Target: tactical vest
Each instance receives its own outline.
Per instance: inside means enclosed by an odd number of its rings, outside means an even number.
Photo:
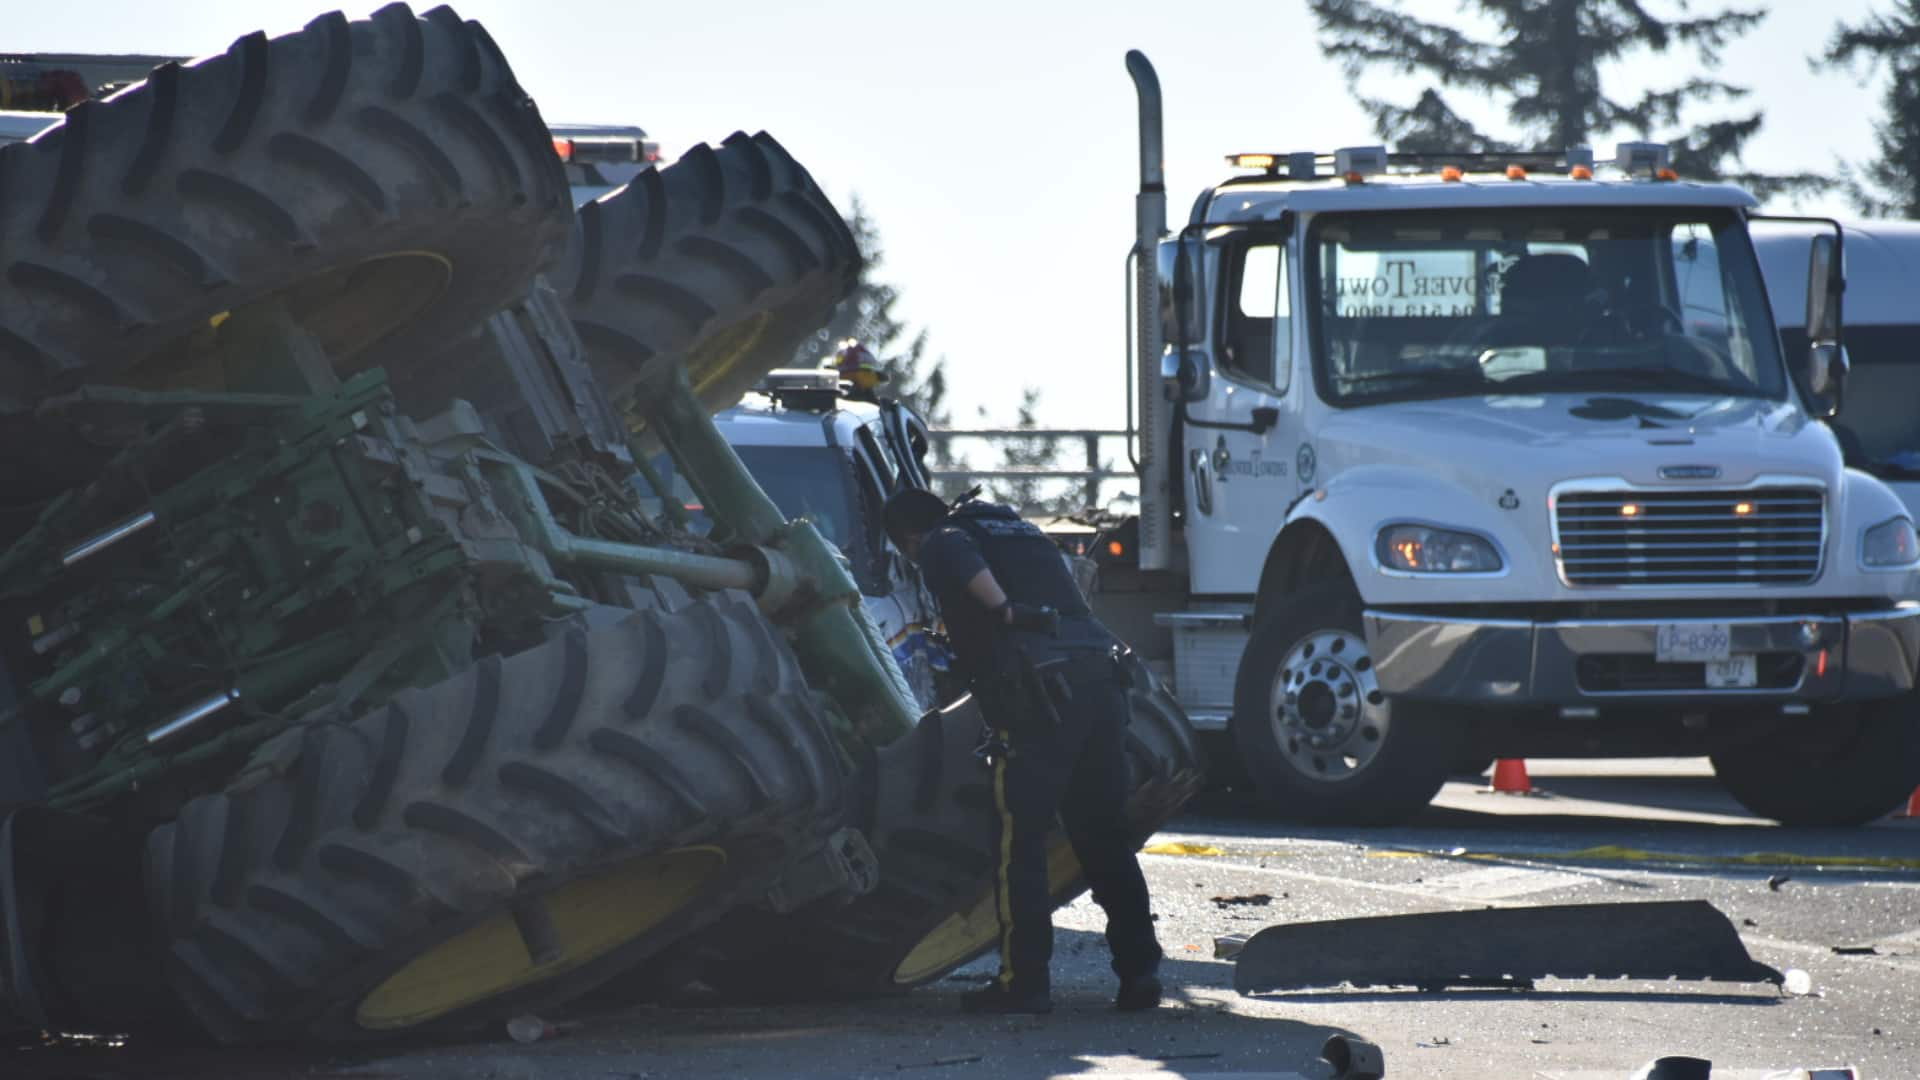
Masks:
[[[1012,508],[998,504],[975,501],[962,505],[942,523],[957,527],[972,537],[996,579],[1012,602],[1050,606],[1065,616],[1089,615],[1089,610],[1060,550],[1035,526],[1021,518]]]

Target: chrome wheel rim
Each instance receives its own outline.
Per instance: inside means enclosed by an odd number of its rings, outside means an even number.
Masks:
[[[1364,638],[1360,634],[1339,630],[1319,630],[1304,636],[1289,649],[1277,670],[1270,691],[1269,715],[1282,756],[1293,769],[1305,777],[1324,782],[1346,781],[1364,771],[1376,757],[1388,734],[1389,715]]]

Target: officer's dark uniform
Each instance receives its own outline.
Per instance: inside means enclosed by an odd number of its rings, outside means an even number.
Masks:
[[[1154,935],[1147,888],[1135,855],[1137,844],[1123,813],[1128,788],[1124,727],[1130,714],[1116,640],[1090,613],[1058,548],[1006,506],[971,501],[952,513],[923,539],[918,559],[927,582],[937,596],[960,669],[968,676],[1005,751],[994,756],[998,910],[1002,933],[999,987],[1009,998],[1044,1000],[1049,991],[1053,904],[1048,889],[1046,838],[1057,813],[1097,902],[1106,910],[1113,970],[1122,978],[1122,1007],[1149,1007],[1159,1000],[1158,982],[1152,982],[1151,999],[1128,1005],[1128,987],[1156,973],[1162,954]],[[990,569],[1012,604],[1049,606],[1061,615],[1055,635],[1006,627],[1003,613],[985,608],[965,587],[983,569]],[[1044,690],[1044,698],[1021,691],[1029,670]]]

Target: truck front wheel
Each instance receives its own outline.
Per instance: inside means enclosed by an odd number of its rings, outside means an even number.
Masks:
[[[1362,627],[1361,604],[1350,583],[1342,582],[1311,585],[1274,600],[1250,637],[1238,669],[1231,731],[1261,796],[1278,815],[1294,821],[1336,824],[1386,824],[1401,821],[1426,805],[1442,785],[1458,744],[1458,727],[1440,708],[1391,700],[1381,691]]]
[[[1731,795],[1752,812],[1789,826],[1847,826],[1868,823],[1897,808],[1920,783],[1920,700],[1910,693],[1859,705],[1815,708],[1810,717],[1786,724],[1767,736],[1711,756],[1716,775]]]

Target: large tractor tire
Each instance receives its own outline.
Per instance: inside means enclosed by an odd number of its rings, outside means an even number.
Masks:
[[[332,12],[285,36],[247,35],[217,56],[189,65],[165,64],[132,89],[70,110],[60,124],[30,142],[0,147],[0,410],[16,411],[77,382],[123,380],[147,386],[216,388],[236,382],[233,371],[202,371],[196,363],[222,314],[274,297],[343,371],[384,363],[399,371],[521,295],[539,266],[560,252],[573,213],[565,177],[538,111],[483,28],[440,6],[420,17],[394,3],[359,22]]]
[[[348,1040],[490,1020],[573,996],[718,916],[738,899],[765,890],[791,859],[815,850],[844,809],[846,777],[825,722],[789,651],[754,608],[732,597],[705,597],[669,615],[653,611],[575,622],[543,645],[477,666],[351,721],[297,728],[272,766],[245,773],[226,791],[196,799],[148,839],[145,877],[178,998],[213,1039],[233,1044],[293,1038]]]
[[[1920,784],[1920,695],[1912,692],[1855,706],[1820,706],[1807,719],[1785,721],[1767,735],[1711,755],[1717,777],[1730,794],[1752,812],[1790,826],[1853,826],[1871,822],[1897,809]]]
[[[770,135],[735,133],[717,148],[699,144],[671,165],[643,172],[624,188],[581,207],[570,251],[551,276],[586,346],[592,370],[618,408],[638,424],[675,364],[686,366],[693,389],[710,412],[735,404],[768,370],[787,364],[796,346],[825,323],[856,280],[862,257],[846,223],[806,171]]]
[[[819,903],[782,917],[745,907],[686,947],[696,955],[686,967],[723,994],[757,998],[804,999],[825,995],[855,997],[895,994],[933,982],[990,951],[998,937],[994,884],[991,772],[973,754],[981,736],[981,713],[969,698],[923,721],[911,735],[878,751],[873,774],[870,838],[881,868],[878,888],[848,904]],[[1139,667],[1127,738],[1132,790],[1125,815],[1139,843],[1161,828],[1205,782],[1191,725],[1176,702]],[[1049,876],[1056,907],[1070,902],[1087,889],[1063,830],[1056,828],[1050,843]]]

